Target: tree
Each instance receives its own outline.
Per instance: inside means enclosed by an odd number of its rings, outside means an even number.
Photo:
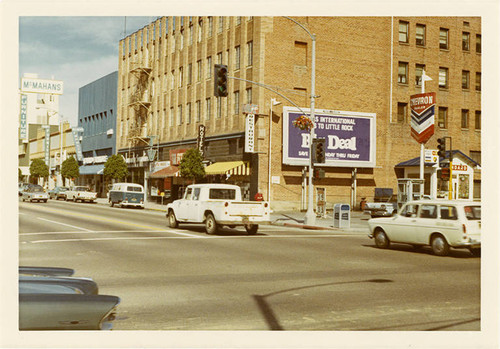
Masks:
[[[79,166],[77,161],[73,156],[71,157],[70,157],[64,161],[63,162],[61,168],[61,175],[65,178],[69,178],[73,180],[79,177]]]
[[[202,160],[203,160],[201,152],[196,148],[188,149],[181,159],[179,168],[181,177],[194,180],[195,181],[200,179],[205,176],[205,169]]]
[[[30,175],[33,177],[38,178],[40,177],[45,178],[49,176],[49,169],[47,165],[45,163],[43,159],[36,159],[31,162],[30,167]]]
[[[20,168],[18,168],[18,181],[21,182],[23,178],[24,177]]]
[[[104,166],[103,174],[107,177],[113,179],[118,180],[125,179],[128,175],[128,170],[127,165],[122,155],[113,155],[108,158]]]

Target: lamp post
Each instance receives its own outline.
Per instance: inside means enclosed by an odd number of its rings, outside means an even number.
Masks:
[[[308,179],[309,185],[308,200],[307,211],[305,217],[304,223],[308,225],[314,225],[316,218],[313,208],[314,191],[313,184],[313,167],[312,154],[313,150],[312,141],[314,137],[314,125],[315,109],[314,111],[315,103],[315,58],[316,38],[315,34],[313,34],[306,28],[301,24],[293,19],[285,16],[285,18],[289,19],[300,27],[311,37],[312,43],[311,76],[311,84],[310,107],[310,118],[313,123],[313,128],[312,126],[310,130],[309,143],[309,170]]]
[[[271,156],[272,134],[272,124],[273,106],[281,104],[282,103],[278,101],[274,98],[271,98],[270,102],[270,106],[269,127],[269,142],[268,147],[269,145],[268,156],[268,200],[270,206],[271,204],[271,172]]]

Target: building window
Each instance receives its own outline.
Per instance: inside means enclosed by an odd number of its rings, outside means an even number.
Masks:
[[[481,128],[481,111],[475,111],[475,130],[480,130]]]
[[[217,115],[216,113],[217,118],[221,118],[222,114],[222,99],[221,97],[217,97],[216,99],[216,103]]]
[[[210,97],[206,99],[206,120],[209,120],[211,116],[211,99]]]
[[[213,17],[211,16],[209,17],[208,18],[208,37],[211,37],[213,33]]]
[[[183,85],[183,67],[180,67],[179,70],[179,87],[182,87]]]
[[[189,63],[188,66],[188,79],[187,83],[190,84],[192,83],[192,63]]]
[[[445,28],[440,28],[440,32],[439,41],[440,49],[447,50],[449,47],[449,30]]]
[[[202,40],[203,28],[203,22],[200,20],[198,23],[198,33],[197,40],[199,44]]]
[[[250,41],[248,42],[247,43],[247,66],[252,66],[253,64],[253,43],[254,42]]]
[[[175,52],[175,38],[173,35],[171,38],[171,48],[170,52],[173,53]]]
[[[201,102],[202,101],[198,100],[196,102],[196,122],[200,122],[201,120]]]
[[[172,91],[175,87],[175,70],[172,70],[171,73],[171,77],[170,81],[171,83],[170,85]]]
[[[425,40],[426,30],[426,26],[422,24],[417,24],[416,27],[416,45],[419,46],[425,46]]]
[[[446,129],[447,127],[447,116],[448,108],[444,107],[439,107],[438,114],[438,126],[441,128]]]
[[[222,56],[222,52],[218,52],[220,53],[217,53],[217,64],[221,64],[223,63]]]
[[[466,32],[463,32],[462,35],[462,50],[465,51],[470,51],[470,33]]]
[[[306,66],[307,64],[307,43],[303,42],[295,41],[294,58],[294,64],[300,66]]]
[[[200,82],[202,77],[202,71],[201,60],[198,60],[197,63],[197,82]]]
[[[193,27],[191,24],[188,29],[188,45],[192,45],[193,43]]]
[[[237,16],[236,19],[236,25],[241,25],[241,16]]]
[[[178,108],[178,125],[182,125],[183,121],[182,109],[182,105],[179,105]]]
[[[234,114],[238,115],[239,114],[240,102],[240,95],[239,91],[235,91],[234,94]]]
[[[210,79],[212,75],[212,57],[210,56],[211,57],[207,57],[207,67],[206,71],[207,75],[206,76],[207,79]]]
[[[448,68],[439,67],[439,88],[443,88],[446,89],[448,88]]]
[[[406,62],[399,62],[398,69],[398,83],[403,84],[408,84],[408,78],[407,80],[408,74],[408,63]]]
[[[218,19],[218,29],[217,31],[219,34],[222,33],[223,30],[224,18],[223,16],[219,16]]]
[[[186,123],[189,124],[191,123],[192,112],[191,103],[187,103],[186,118]]]
[[[240,46],[236,46],[235,49],[235,70],[239,70],[240,68],[240,57],[241,51]]]
[[[481,53],[481,48],[482,50],[481,43],[481,36],[482,35],[478,34],[476,36],[476,51],[477,53]]]
[[[481,164],[481,151],[472,151],[472,149],[469,153],[469,157],[473,160],[475,161],[479,164]]]
[[[409,43],[408,36],[409,38],[408,27],[408,22],[404,21],[399,21],[399,42],[402,43]]]
[[[476,91],[481,91],[481,74],[480,72],[476,72],[476,76],[475,87]]]
[[[469,127],[469,110],[465,109],[462,109],[461,114],[461,128],[466,129],[470,128]]]
[[[397,122],[400,123],[404,123],[406,122],[407,112],[407,103],[398,103],[397,118]]]
[[[247,88],[246,91],[246,97],[247,95],[246,102],[247,104],[251,104],[252,102],[252,88]]]
[[[463,70],[462,73],[462,89],[469,89],[470,87],[470,72],[465,70]]]
[[[421,64],[416,64],[415,71],[415,82],[416,86],[422,86],[422,76],[425,69],[425,65]]]
[[[172,106],[170,109],[170,113],[169,117],[170,121],[170,125],[171,127],[174,126],[174,109]]]

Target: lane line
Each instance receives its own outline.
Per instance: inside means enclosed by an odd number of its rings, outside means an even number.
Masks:
[[[39,217],[36,217],[37,219],[53,223],[61,225],[67,226],[78,229],[83,230],[88,232],[92,232],[93,231],[85,228],[84,228],[67,224],[55,221],[54,221]]]

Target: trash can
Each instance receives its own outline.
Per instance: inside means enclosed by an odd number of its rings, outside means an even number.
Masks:
[[[348,204],[335,204],[334,207],[334,212],[333,216],[334,222],[334,227],[339,228],[350,228],[350,205]]]

